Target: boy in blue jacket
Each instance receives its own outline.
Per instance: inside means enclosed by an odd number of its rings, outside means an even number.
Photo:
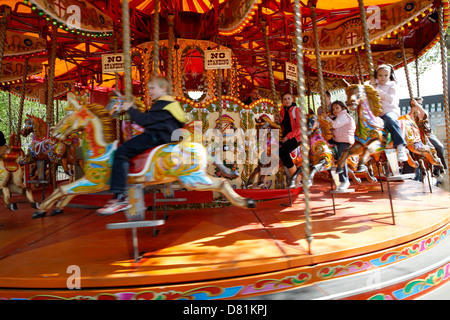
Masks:
[[[96,213],[100,215],[111,215],[129,209],[132,205],[128,202],[127,191],[127,177],[129,170],[129,163],[131,158],[149,149],[159,145],[171,142],[172,133],[177,129],[182,128],[186,121],[185,115],[181,106],[172,96],[168,95],[169,83],[165,77],[158,76],[151,79],[148,86],[149,93],[153,101],[151,108],[144,113],[140,112],[133,103],[124,103],[122,109],[127,111],[133,121],[145,129],[143,133],[134,137],[120,145],[115,153],[112,166],[110,191],[114,194],[113,198],[107,202],[103,208],[98,209]]]

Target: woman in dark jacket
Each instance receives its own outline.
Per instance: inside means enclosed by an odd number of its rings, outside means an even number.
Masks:
[[[281,160],[288,170],[291,177],[294,175],[297,169],[292,160],[290,153],[298,147],[301,141],[300,114],[300,109],[293,100],[291,93],[284,93],[282,96],[282,101],[283,105],[280,111],[280,121],[282,128],[281,143],[279,151],[280,160]]]

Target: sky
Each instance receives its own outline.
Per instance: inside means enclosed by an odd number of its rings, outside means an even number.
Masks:
[[[429,68],[420,78],[419,82],[420,96],[426,96],[443,94],[442,71],[440,63],[436,63]],[[401,68],[394,71],[398,81],[399,99],[409,98],[409,94],[407,84],[404,68]],[[416,82],[415,75],[411,74],[412,79],[411,80],[413,95],[417,95]]]

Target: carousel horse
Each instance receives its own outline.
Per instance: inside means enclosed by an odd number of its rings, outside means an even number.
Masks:
[[[309,181],[309,185],[311,185],[315,175],[317,172],[330,169],[334,161],[334,158],[331,150],[331,146],[327,143],[322,135],[317,121],[317,117],[312,113],[308,113],[307,118],[308,132],[310,147],[309,155],[311,168]],[[294,163],[298,168],[288,183],[288,188],[295,188],[297,179],[302,171],[302,159],[301,146],[300,146],[291,152],[291,157]],[[256,129],[269,128],[272,130],[281,128],[279,125],[271,121],[267,115],[263,115],[256,120]],[[260,173],[262,168],[264,167],[260,162],[249,178],[249,185],[251,184],[258,173],[260,174],[258,186],[264,185],[265,176]],[[267,140],[266,147],[262,155],[268,157],[272,151],[272,145],[278,145],[278,141],[275,141],[270,134]]]
[[[0,156],[0,188],[1,188],[5,205],[10,211],[17,211],[17,204],[11,202],[11,192],[23,194],[29,202],[31,206],[36,209],[38,208],[38,203],[34,201],[33,196],[30,189],[24,185],[23,181],[24,171],[23,167],[19,163],[24,157],[24,153],[21,148],[20,137],[14,133],[12,133],[9,140],[9,146],[8,151]]]
[[[419,129],[421,139],[424,144],[430,146],[433,153],[435,153],[437,157],[441,160],[441,167],[438,167],[437,173],[436,176],[438,176],[440,172],[445,172],[443,164],[443,159],[439,157],[436,148],[433,144],[428,137],[432,134],[432,129],[427,114],[424,115],[423,119],[418,119],[420,118],[416,116],[415,115],[414,120],[417,125]]]
[[[310,148],[309,152],[310,164],[311,170],[308,184],[311,186],[313,182],[315,174],[318,172],[325,171],[330,169],[334,163],[334,157],[331,145],[327,141],[322,133],[321,127],[317,117],[311,110],[307,115],[307,123],[308,133]],[[296,178],[295,174],[292,180]]]
[[[356,110],[356,121],[355,142],[351,147],[344,151],[341,157],[337,162],[337,173],[342,172],[343,168],[343,164],[349,156],[356,155],[360,156],[357,168],[357,172],[362,172],[367,168],[365,164],[370,156],[374,157],[375,161],[379,161],[383,150],[388,147],[387,140],[388,135],[384,128],[384,124],[382,119],[378,117],[381,113],[382,107],[380,98],[376,90],[370,85],[354,84],[346,88],[347,100],[347,106],[352,110]],[[404,137],[407,144],[407,148],[410,152],[421,156],[427,159],[431,164],[441,166],[440,160],[428,145],[424,145],[420,139],[419,129],[409,116],[400,116],[399,123]],[[408,152],[408,164],[415,168],[417,164]]]
[[[124,97],[120,92],[113,90],[113,91],[106,109],[110,112],[112,117],[115,118],[119,115],[122,106],[124,102]],[[125,141],[131,139],[135,135],[142,133],[145,129],[132,121],[128,120],[121,121],[121,127],[123,134],[123,138]],[[232,170],[224,165],[223,163],[218,162],[214,159],[208,154],[208,163],[213,163],[213,165],[217,167],[221,173],[221,176],[226,178],[233,179],[239,177],[239,172],[235,170]],[[146,108],[144,104],[139,99],[135,98],[135,105],[140,112],[145,112]],[[185,125],[185,129],[191,134],[191,137],[194,137],[194,122],[190,122]]]
[[[63,140],[72,133],[82,130],[85,132],[82,142],[82,147],[84,155],[84,176],[73,182],[61,185],[44,201],[39,205],[39,211],[35,212],[33,218],[43,217],[46,211],[55,206],[52,214],[61,213],[63,209],[74,196],[81,194],[98,192],[109,189],[109,183],[114,152],[117,148],[118,142],[115,137],[113,120],[109,111],[103,106],[98,104],[80,105],[75,101],[69,98],[69,106],[72,110],[68,111],[66,116],[51,130],[54,138]],[[249,208],[255,207],[254,200],[242,197],[235,192],[225,179],[211,177],[206,174],[207,158],[206,149],[200,144],[183,140],[180,142],[164,144],[149,150],[131,159],[128,177],[128,184],[141,184],[145,186],[157,184],[165,184],[178,181],[181,186],[189,190],[206,190],[217,191],[225,195],[232,204],[240,207]]]
[[[358,171],[359,156],[355,155],[350,155],[346,161],[349,175],[349,179],[351,177],[353,181],[357,183],[361,183],[361,179],[354,173]],[[331,130],[331,126],[330,122],[326,119],[326,115],[320,115],[317,120],[319,124],[322,134],[326,141],[332,140],[333,135]],[[377,180],[374,176],[373,171],[371,166],[366,166],[363,171],[365,178],[369,181],[373,182],[377,182]],[[333,155],[336,155],[337,151],[333,147]],[[340,159],[335,159],[338,160]]]
[[[311,111],[307,115],[307,121],[308,135],[310,148],[309,152],[310,168],[310,174],[308,183],[310,187],[313,183],[314,177],[317,172],[325,171],[330,169],[334,163],[334,158],[332,148],[330,144],[327,141],[322,133],[320,123],[317,116]],[[291,188],[295,186],[295,181],[300,173],[302,172],[301,164],[291,179]],[[299,155],[301,160],[301,151]]]
[[[311,169],[308,184],[311,186],[313,182],[315,174],[318,172],[329,170],[334,162],[334,158],[332,148],[328,143],[322,134],[320,126],[314,113],[309,112],[307,116],[308,137],[310,146],[309,157]],[[301,146],[300,146],[290,153],[294,163],[298,168],[288,183],[290,189],[296,187],[296,181],[302,171],[302,159]],[[280,126],[270,120],[267,115],[263,115],[255,120],[257,129],[263,128],[280,129]],[[272,152],[271,147],[274,143],[278,144],[278,142],[274,142],[269,135],[265,150],[262,156],[266,153],[270,154]],[[250,185],[253,181],[255,176],[260,172],[263,167],[260,163],[250,176],[249,181]],[[264,185],[265,176],[260,175],[258,186]]]
[[[25,137],[33,132],[32,143],[29,148],[29,152],[24,159],[20,161],[21,166],[34,163],[39,160],[43,160],[62,165],[65,173],[70,176],[74,175],[73,170],[70,170],[68,164],[75,165],[79,163],[79,161],[76,156],[76,148],[78,145],[79,140],[76,136],[66,137],[64,141],[58,141],[49,135],[47,124],[40,118],[27,114],[27,118],[21,131],[21,135]],[[36,172],[30,172],[31,177]]]
[[[271,154],[277,150],[272,150],[272,146],[274,145],[278,146],[278,141],[276,141],[272,132],[274,130],[280,130],[281,126],[271,120],[267,114],[264,114],[259,117],[255,119],[256,124],[255,125],[258,141],[260,138],[260,130],[266,130],[267,136],[266,134],[265,144],[261,155],[261,159],[258,163],[257,167],[253,170],[248,179],[246,186],[247,188],[251,188],[255,187],[254,179],[258,176],[258,181],[255,185],[260,188],[264,188],[265,184],[265,180],[268,174],[263,174],[264,168],[268,168],[271,166],[270,159],[273,155]],[[276,169],[280,168],[277,164]]]

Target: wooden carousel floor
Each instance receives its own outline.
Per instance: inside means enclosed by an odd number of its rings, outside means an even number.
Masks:
[[[133,257],[131,230],[106,230],[106,224],[126,221],[122,213],[107,217],[99,217],[94,213],[94,209],[66,208],[64,214],[31,221],[32,210],[18,195],[19,211],[9,212],[2,205],[0,209],[0,288],[57,289],[66,287],[68,265],[80,266],[82,288],[92,288],[172,284],[228,278],[265,273],[341,259],[384,249],[416,239],[450,223],[450,196],[446,191],[433,187],[433,193],[429,192],[427,185],[411,180],[401,182],[391,182],[396,223],[392,224],[391,213],[387,191],[381,192],[379,183],[364,182],[359,185],[352,185],[356,192],[336,195],[336,216],[333,211],[329,182],[320,181],[311,188],[310,204],[314,239],[311,246],[312,254],[308,254],[308,244],[305,238],[304,196],[300,194],[294,198],[294,207],[280,206],[289,202],[288,198],[259,202],[256,209],[247,210],[234,207],[207,209],[191,209],[170,211],[165,225],[159,226],[157,237],[152,237],[152,228],[138,229],[140,251],[144,252],[142,260],[135,264]]]

